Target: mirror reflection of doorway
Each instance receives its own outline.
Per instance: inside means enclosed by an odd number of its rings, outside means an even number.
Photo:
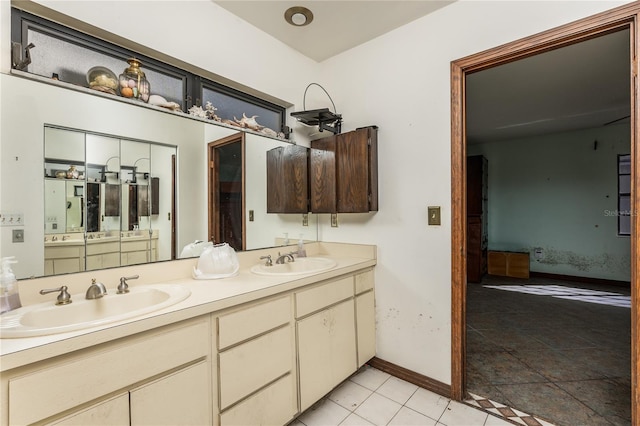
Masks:
[[[217,244],[225,242],[238,251],[245,250],[244,225],[244,153],[245,141],[244,132],[209,143],[209,232],[210,240]]]

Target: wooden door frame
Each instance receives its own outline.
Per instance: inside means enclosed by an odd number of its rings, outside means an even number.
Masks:
[[[638,132],[639,114],[639,98],[637,82],[638,20],[640,13],[640,2],[634,2],[584,19],[451,62],[451,119],[452,143],[451,147],[452,195],[452,332],[451,397],[456,400],[463,400],[465,396],[466,316],[466,165],[466,144],[465,75],[474,72],[489,68],[583,41],[625,28],[630,29],[631,121],[631,207],[633,214],[631,224],[631,364],[632,424],[640,424],[640,402],[638,361],[640,357],[640,298],[640,140]]]
[[[217,191],[215,190],[218,186],[218,177],[215,172],[216,160],[215,149],[228,144],[239,142],[241,143],[242,184],[242,250],[246,250],[246,220],[245,216],[246,204],[246,187],[245,189],[246,179],[245,161],[246,155],[245,151],[246,143],[245,132],[239,132],[224,138],[209,142],[207,146],[208,163],[208,186],[207,190],[208,198],[208,235],[209,241],[213,240],[216,230],[219,229],[219,217],[216,213],[214,206],[219,206],[219,199]],[[217,244],[222,241],[216,241]]]

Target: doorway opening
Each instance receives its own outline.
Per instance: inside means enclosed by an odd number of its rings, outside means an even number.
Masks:
[[[466,163],[468,145],[466,98],[467,94],[466,77],[473,73],[577,43],[622,30],[628,30],[630,45],[629,74],[634,67],[637,47],[636,21],[640,9],[637,4],[628,5],[509,44],[452,62],[452,388],[452,397],[460,401],[466,398],[467,369],[466,364],[467,276],[467,263],[465,256],[467,245]],[[630,375],[632,424],[638,421],[639,406],[638,387],[638,330],[640,326],[640,316],[638,312],[638,300],[640,259],[637,215],[632,215],[630,243],[631,247],[631,326]],[[639,178],[637,167],[640,162],[637,132],[637,93],[635,75],[631,75],[629,89],[631,93],[630,113],[631,191],[630,212],[637,212],[640,207],[640,198],[637,191]]]
[[[245,171],[244,167],[245,149],[245,140],[244,131],[208,144],[209,178],[209,230],[210,240],[216,244],[226,242],[237,251],[245,250],[245,227],[244,222],[245,188]]]

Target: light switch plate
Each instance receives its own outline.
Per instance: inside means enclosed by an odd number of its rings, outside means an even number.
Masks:
[[[308,214],[303,214],[302,217],[302,226],[308,226]]]
[[[338,227],[338,220],[337,215],[336,213],[332,213],[331,216],[331,227]]]
[[[440,206],[429,206],[428,209],[428,225],[441,225],[441,210]]]

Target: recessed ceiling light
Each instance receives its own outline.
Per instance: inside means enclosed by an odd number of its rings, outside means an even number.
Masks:
[[[290,24],[296,26],[303,26],[307,25],[311,23],[313,19],[313,13],[308,9],[304,7],[300,6],[295,6],[286,10],[284,16],[286,21]]]

